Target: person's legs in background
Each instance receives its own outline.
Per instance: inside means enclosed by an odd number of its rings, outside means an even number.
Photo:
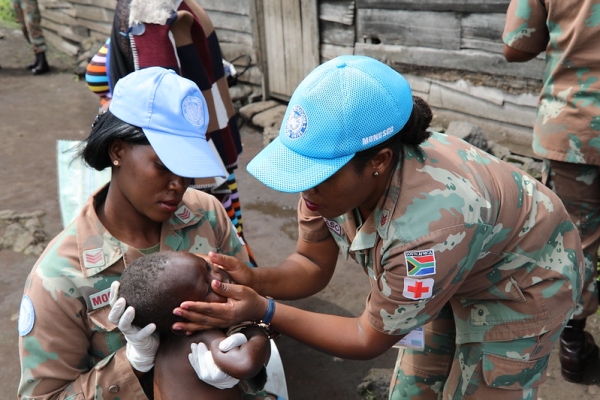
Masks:
[[[598,308],[598,251],[600,244],[600,168],[596,166],[563,162],[544,160],[543,180],[544,184],[553,190],[562,200],[580,234],[585,260],[585,274],[582,294],[574,314],[561,335],[559,356],[561,364],[561,371],[565,380],[578,383],[582,382],[586,367],[589,363],[598,358],[599,350],[591,334],[585,331],[587,317],[596,313]]]
[[[39,75],[51,71],[46,59],[46,46],[41,27],[41,16],[38,5],[37,0],[12,0],[12,4],[17,18],[17,22],[21,25],[25,39],[32,45],[35,56],[35,61],[25,67],[31,71],[33,75]]]

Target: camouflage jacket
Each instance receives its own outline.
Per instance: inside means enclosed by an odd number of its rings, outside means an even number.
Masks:
[[[545,68],[534,129],[533,151],[538,155],[552,160],[594,165],[600,165],[600,52],[600,0],[580,0],[575,3],[562,0],[512,0],[508,8],[503,40],[508,46],[521,51],[536,54],[546,51]]]
[[[96,214],[94,205],[106,192],[105,186],[88,201],[77,218],[52,240],[33,268],[26,282],[19,317],[19,348],[21,364],[21,379],[18,391],[19,399],[93,399],[97,400],[122,399],[148,399],[125,355],[125,339],[115,325],[108,321],[110,284],[118,279],[128,263],[143,255],[138,250],[116,239],[103,227]],[[245,248],[241,243],[224,209],[217,199],[198,190],[188,189],[179,208],[171,219],[162,226],[160,250],[188,251],[205,254],[210,250],[238,257],[249,265]]]
[[[302,200],[299,204],[300,237],[308,241],[318,241],[332,234],[343,255],[350,256],[362,266],[369,277],[371,285],[367,306],[370,322],[375,329],[388,334],[403,335],[433,319],[449,301],[455,315],[458,342],[503,341],[541,334],[562,324],[572,313],[582,288],[583,257],[578,234],[561,202],[553,192],[522,171],[452,136],[433,134],[431,138],[416,149],[406,149],[391,178],[387,190],[370,216],[364,222],[357,211],[326,220],[306,208]]]

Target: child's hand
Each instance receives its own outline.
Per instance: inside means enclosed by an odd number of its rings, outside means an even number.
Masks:
[[[248,341],[247,337],[242,333],[238,332],[238,333],[233,334],[220,342],[219,346],[219,350],[225,353],[233,349],[234,348],[239,347],[244,344]]]

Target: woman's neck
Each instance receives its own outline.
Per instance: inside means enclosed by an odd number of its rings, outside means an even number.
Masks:
[[[128,202],[126,207],[120,202],[116,204],[114,197],[110,195],[110,190],[104,202],[96,206],[96,210],[98,217],[105,228],[118,240],[138,249],[145,249],[153,246],[160,242],[162,223],[151,220],[139,212]]]

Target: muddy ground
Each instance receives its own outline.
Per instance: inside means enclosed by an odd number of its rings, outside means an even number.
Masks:
[[[56,179],[56,139],[80,140],[87,135],[98,106],[97,99],[74,73],[75,63],[71,58],[51,48],[48,54],[52,72],[41,76],[32,76],[22,67],[33,59],[33,54],[16,27],[0,23],[0,128],[0,210],[12,210],[25,213],[40,210],[46,213],[42,219],[45,231],[51,238],[61,230]],[[372,361],[340,360],[320,353],[284,337],[278,343],[286,374],[290,399],[380,399],[391,374],[396,353],[393,349]],[[271,191],[246,173],[245,165],[262,147],[262,137],[256,129],[244,125],[242,130],[244,150],[237,176],[243,212],[245,234],[259,262],[264,265],[272,265],[281,260],[294,248],[296,196]],[[18,382],[17,317],[24,280],[37,257],[5,249],[0,251],[0,318],[3,322],[0,329],[0,399],[14,398]],[[367,278],[355,264],[341,260],[330,285],[322,292],[311,298],[291,303],[299,307],[316,311],[341,315],[357,315],[362,312],[368,287]],[[600,399],[600,367],[590,369],[590,385],[570,384],[561,379],[556,350],[551,359],[547,383],[540,389],[540,398],[546,400],[579,399]],[[600,342],[600,320],[597,315],[589,320],[590,329]],[[372,382],[371,390],[357,390]],[[0,223],[0,235],[4,234],[4,228]]]

